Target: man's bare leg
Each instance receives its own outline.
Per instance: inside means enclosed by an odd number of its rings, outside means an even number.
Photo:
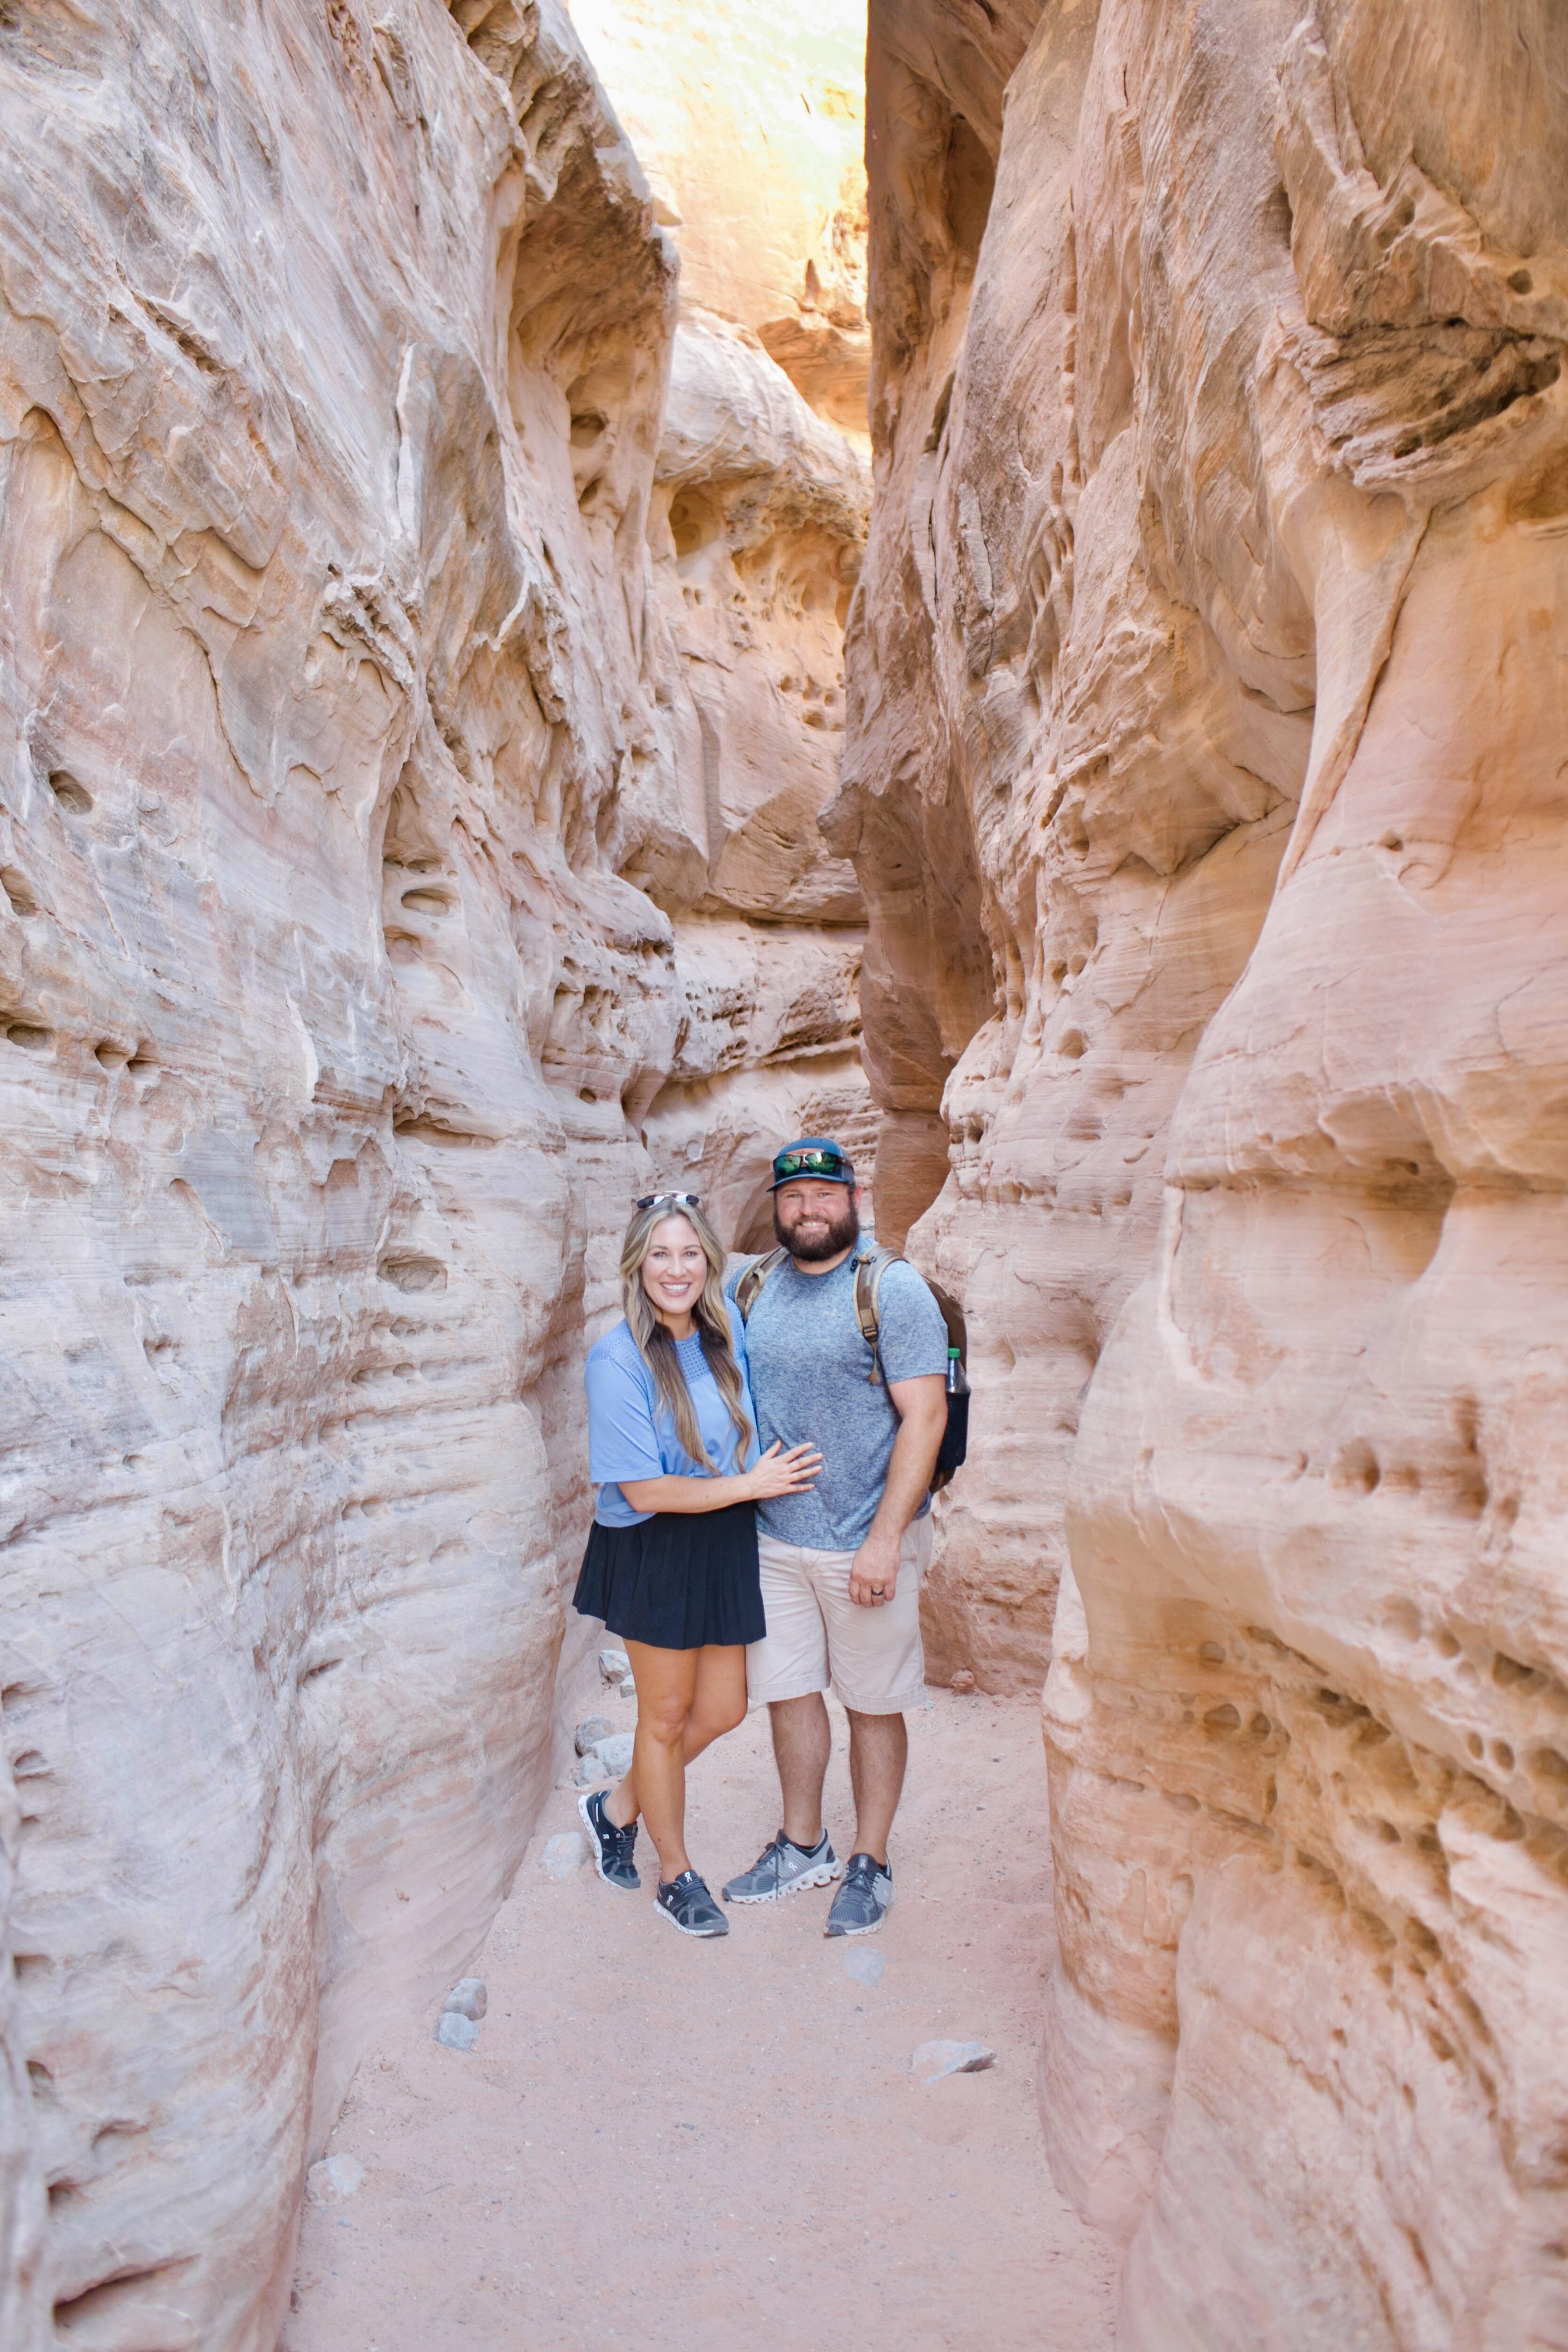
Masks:
[[[868,1715],[848,1711],[850,1774],[857,1811],[857,1828],[853,1852],[869,1853],[879,1863],[886,1864],[888,1842],[902,1788],[908,1756],[907,1730],[903,1714]]]
[[[831,1729],[825,1700],[820,1691],[799,1698],[770,1703],[770,1717],[775,1759],[783,1793],[784,1835],[807,1852],[815,1850],[823,1836],[822,1798],[831,1750]]]

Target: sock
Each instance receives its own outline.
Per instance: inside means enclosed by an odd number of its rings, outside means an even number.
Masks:
[[[795,1851],[808,1857],[817,1852],[826,1839],[826,1831],[816,1843],[809,1846],[802,1844],[785,1835],[785,1842],[789,1843]]]

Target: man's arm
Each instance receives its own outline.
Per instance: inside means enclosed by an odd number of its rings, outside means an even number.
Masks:
[[[926,1498],[946,1424],[946,1382],[942,1374],[924,1374],[889,1384],[888,1393],[900,1419],[882,1497],[871,1527],[851,1563],[849,1596],[858,1605],[878,1607],[891,1600],[897,1585],[900,1538]]]

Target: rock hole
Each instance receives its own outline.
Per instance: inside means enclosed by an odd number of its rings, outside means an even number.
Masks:
[[[422,887],[405,891],[399,901],[404,908],[417,911],[442,914],[450,913],[453,902],[447,893]]]
[[[140,2269],[118,2271],[77,2295],[56,2303],[53,2307],[54,2323],[68,2341],[80,2331],[84,2341],[105,2344],[123,2337],[151,2344],[151,2339],[136,2328],[136,2315],[149,2301],[148,2290],[187,2266],[183,2261]]]
[[[1228,1702],[1206,1712],[1204,1717],[1205,1727],[1218,1730],[1239,1729],[1241,1718],[1236,1706]]]
[[[72,776],[63,769],[51,772],[48,780],[50,788],[60,806],[70,815],[84,816],[89,814],[93,806],[92,795]]]
[[[1561,1784],[1568,1784],[1568,1758],[1551,1747],[1544,1747],[1531,1752],[1526,1760],[1526,1769],[1532,1777]]]
[[[1494,1657],[1491,1673],[1494,1685],[1505,1688],[1538,1681],[1537,1671],[1529,1665],[1502,1653],[1498,1653]]]
[[[1467,1736],[1467,1748],[1472,1758],[1479,1760],[1484,1756],[1484,1743],[1479,1735],[1472,1732]]]
[[[381,1279],[401,1292],[409,1293],[446,1289],[447,1276],[445,1265],[432,1256],[410,1255],[385,1258],[378,1268]]]
[[[7,866],[0,869],[0,883],[14,913],[21,918],[32,917],[39,913],[39,903],[29,884],[18,869]]]
[[[1515,1767],[1515,1752],[1510,1744],[1505,1741],[1497,1741],[1493,1747],[1493,1759],[1500,1769],[1511,1773]]]
[[[1340,1491],[1364,1496],[1374,1491],[1380,1483],[1381,1470],[1374,1450],[1364,1439],[1356,1439],[1342,1447],[1331,1466],[1330,1484]]]
[[[1063,1055],[1076,1060],[1082,1057],[1086,1050],[1086,1041],[1081,1032],[1076,1029],[1068,1029],[1059,1042],[1058,1050]]]
[[[5,1034],[10,1043],[26,1050],[35,1052],[44,1052],[52,1045],[54,1033],[45,1026],[28,1023],[16,1022],[7,1024]]]
[[[143,1052],[139,1051],[131,1057],[126,1066],[128,1075],[139,1081],[149,1078],[155,1074],[157,1067],[155,1061]]]
[[[1448,1631],[1440,1631],[1435,1638],[1435,1645],[1441,1656],[1450,1660],[1459,1654],[1461,1645],[1457,1638]]]
[[[1211,1641],[1206,1641],[1199,1644],[1197,1655],[1204,1664],[1211,1665],[1222,1665],[1226,1661],[1226,1651],[1220,1643]]]
[[[114,1040],[103,1040],[95,1048],[95,1058],[105,1070],[116,1071],[127,1066],[131,1057],[129,1049]]]
[[[1510,273],[1506,281],[1509,289],[1517,294],[1527,295],[1532,290],[1533,282],[1531,271],[1522,267]]]

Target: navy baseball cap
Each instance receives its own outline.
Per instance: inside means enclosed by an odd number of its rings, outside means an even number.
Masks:
[[[841,1182],[851,1187],[856,1181],[853,1164],[838,1144],[830,1139],[806,1138],[789,1144],[773,1159],[771,1192],[790,1181],[804,1179]]]

